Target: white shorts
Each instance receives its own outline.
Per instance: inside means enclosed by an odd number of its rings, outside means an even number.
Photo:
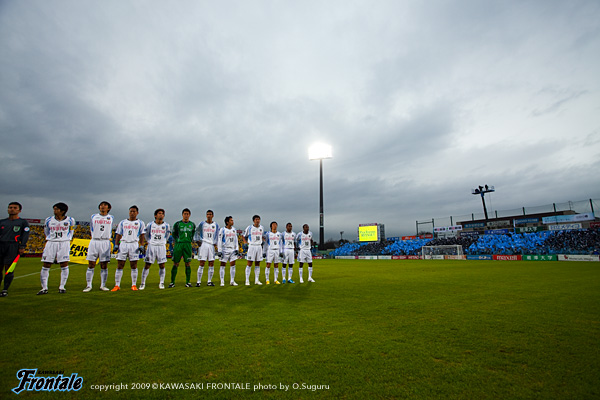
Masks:
[[[236,260],[237,262],[238,257],[239,256],[234,254],[234,250],[227,250],[222,252],[223,255],[222,256],[220,259],[221,263],[227,263],[227,262],[231,263],[235,263]]]
[[[41,261],[47,263],[61,263],[70,261],[70,241],[47,241],[44,248],[42,257]]]
[[[106,262],[110,261],[110,256],[111,248],[109,240],[95,240],[91,239],[88,248],[87,257],[85,258],[89,261],[94,261]]]
[[[205,243],[203,242],[198,251],[198,259],[202,261],[214,261],[214,245],[212,244]]]
[[[165,245],[148,245],[145,260],[146,263],[152,264],[156,261],[159,265],[160,264],[166,263],[167,259],[166,253],[166,249]]]
[[[250,261],[259,262],[263,260],[262,251],[262,246],[254,246],[250,245],[252,246],[248,246],[248,249],[246,257],[247,261]]]
[[[278,264],[280,261],[280,255],[279,250],[268,250],[267,253],[266,258],[266,262],[269,263],[273,263]]]
[[[294,264],[295,260],[295,258],[294,249],[285,249],[284,252],[284,257],[282,261],[283,264]]]
[[[311,250],[305,249],[300,249],[298,256],[298,261],[301,263],[312,263],[312,255]]]
[[[139,251],[138,253],[139,243],[137,242],[121,242],[119,248],[118,253],[116,259],[118,260],[125,261],[129,257],[129,261],[135,261],[139,260]]]

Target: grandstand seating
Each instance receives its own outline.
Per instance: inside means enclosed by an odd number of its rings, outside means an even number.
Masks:
[[[491,235],[437,239],[419,239],[403,241],[372,243],[348,243],[335,249],[330,255],[335,256],[364,255],[419,255],[423,245],[451,245],[458,244],[462,245],[465,254],[499,254],[503,255],[526,254],[531,255],[554,254],[600,254],[600,232],[597,228],[588,230],[554,231],[545,231],[530,233]]]

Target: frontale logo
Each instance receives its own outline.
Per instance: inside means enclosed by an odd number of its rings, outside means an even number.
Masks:
[[[20,369],[16,375],[20,382],[18,386],[12,389],[13,393],[20,394],[23,390],[32,391],[79,391],[83,385],[83,378],[74,373],[67,377],[60,374],[53,376],[36,376],[37,369]]]

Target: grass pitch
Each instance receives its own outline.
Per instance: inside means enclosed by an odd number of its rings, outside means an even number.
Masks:
[[[153,264],[145,291],[129,291],[130,275],[126,265],[121,292],[99,292],[99,266],[94,277],[94,292],[84,293],[86,265],[71,264],[66,295],[57,294],[60,272],[56,266],[51,270],[48,295],[38,297],[40,259],[21,259],[8,297],[0,299],[2,342],[0,357],[0,398],[256,398],[385,398],[464,399],[599,398],[600,392],[600,267],[599,263],[474,261],[314,260],[314,283],[244,287],[244,262],[237,263],[237,287],[218,287],[218,267],[213,280],[217,287],[184,288],[185,272],[180,268],[175,289],[158,290],[158,267]],[[18,385],[17,371],[24,368],[79,374],[84,388],[77,392],[23,392],[17,396],[10,390]],[[96,391],[98,385],[127,385],[127,389]],[[109,287],[114,285],[115,261],[109,265]],[[197,260],[192,264],[192,277],[195,282]],[[170,277],[170,263],[167,264],[166,284]]]

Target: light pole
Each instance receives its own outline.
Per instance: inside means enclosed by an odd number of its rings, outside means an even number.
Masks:
[[[326,144],[320,143],[316,143],[309,148],[309,160],[319,160],[320,164],[320,212],[319,235],[320,235],[319,242],[319,250],[325,250],[324,245],[324,222],[323,199],[323,159],[332,158],[332,150],[331,146]]]
[[[496,191],[495,190],[494,186],[490,186],[486,185],[484,186],[478,186],[478,188],[472,189],[472,194],[475,195],[480,195],[482,200],[485,218],[486,222],[488,220],[488,216],[487,209],[485,203],[484,197],[485,193],[488,193]]]

